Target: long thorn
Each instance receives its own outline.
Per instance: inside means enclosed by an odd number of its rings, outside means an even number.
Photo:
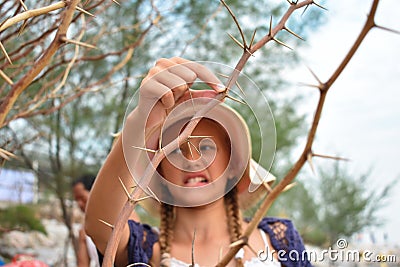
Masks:
[[[74,40],[68,39],[65,37],[63,37],[60,39],[64,42],[74,44],[80,46],[81,46],[93,49],[97,49],[97,47],[90,44],[89,44],[82,42]]]
[[[242,245],[246,244],[245,240],[241,238],[242,239],[240,239],[236,241],[231,243],[229,246],[231,248]]]
[[[249,48],[251,48],[254,42],[257,29],[255,29],[252,36],[250,43]]]
[[[189,97],[190,97],[193,110],[194,114],[195,112],[195,105],[192,93],[192,92],[189,88],[188,92],[189,90]]]
[[[154,199],[156,199],[161,205],[161,201],[160,200],[150,188],[151,187],[147,187],[147,189],[151,194]]]
[[[228,32],[229,37],[237,44],[243,49],[245,49],[244,45],[239,42],[234,36],[229,33]]]
[[[313,153],[312,156],[317,157],[331,159],[337,160],[350,161],[350,159],[339,157],[335,156],[331,156],[318,154]]]
[[[0,40],[0,47],[3,53],[7,59],[7,60],[11,65],[13,64],[5,48],[1,42]]]
[[[271,37],[273,37],[272,34],[272,16],[271,14],[270,19],[269,31],[268,35]]]
[[[131,147],[133,148],[149,152],[155,153],[159,152],[158,151],[151,149],[139,147],[133,146]]]
[[[223,247],[220,247],[219,252],[218,261],[219,263],[222,258],[223,254]]]
[[[120,3],[118,1],[114,0],[112,0],[114,3],[120,6]]]
[[[77,6],[76,9],[81,12],[92,17],[95,17],[95,15],[94,15],[80,7]]]
[[[101,219],[98,219],[100,222],[113,229],[114,229],[114,226],[111,224]]]
[[[229,75],[228,75],[221,73],[217,73],[218,75],[224,78],[229,78]]]
[[[377,25],[376,26],[377,28],[387,31],[397,34],[400,34],[400,31],[399,31],[385,27]]]
[[[25,21],[24,19],[24,24],[23,22],[20,28],[19,27],[18,36],[20,36],[21,35],[25,28],[28,23],[28,22],[27,18]],[[19,0],[19,1],[23,7],[25,11],[28,11],[28,8],[25,4],[23,0]]]
[[[312,159],[313,154],[312,153],[308,153],[307,158],[307,162],[308,162],[311,169],[314,175],[316,174],[315,171],[313,164]]]
[[[4,149],[0,148],[0,157],[2,157],[7,160],[10,160],[12,158],[19,158],[16,155],[11,152],[8,151]]]
[[[194,160],[193,154],[189,140],[187,143],[189,150],[192,160]]]
[[[20,36],[24,30],[28,22],[28,20],[25,20],[21,26],[18,32],[18,36]]]
[[[133,200],[132,199],[129,192],[128,191],[125,185],[120,177],[118,177],[119,180],[121,185],[123,188],[129,200]]]
[[[118,133],[111,133],[109,134],[113,137],[117,137],[121,135],[121,132],[116,132]]]
[[[303,11],[301,15],[302,16],[303,16],[310,5],[306,5],[306,6]]]
[[[195,145],[188,140],[188,143],[193,146],[196,151],[198,154],[199,155],[201,155],[201,153]]]
[[[289,190],[294,187],[294,186],[298,183],[294,182],[292,183],[291,183],[286,186],[285,187],[282,191],[283,192],[285,192]]]
[[[8,84],[12,85],[14,84],[12,80],[1,70],[0,71],[0,75]]]
[[[284,26],[284,28],[282,28],[288,32],[301,40],[305,41],[303,38],[288,28],[289,27]]]
[[[300,82],[301,83],[297,83],[301,86],[305,86],[314,88],[321,89],[321,86],[320,85],[316,85],[304,83]]]
[[[162,140],[163,135],[161,131],[160,134],[158,144],[158,148],[159,150],[163,150],[162,144],[163,138]],[[163,152],[165,152],[164,150]]]
[[[319,4],[314,1],[313,0],[313,4],[322,9],[327,11],[328,9]]]
[[[137,203],[146,199],[152,198],[152,196],[145,196],[138,199],[130,201],[134,204]]]
[[[273,40],[279,44],[288,48],[291,50],[294,50],[289,46],[287,45],[283,42],[279,40],[274,37],[272,37],[272,41]]]
[[[269,193],[272,192],[272,189],[268,183],[262,183],[262,185],[266,188]]]
[[[246,105],[246,103],[229,95],[227,94],[226,96],[227,98],[232,100],[241,104]]]
[[[238,81],[235,82],[236,85],[244,96],[246,96],[245,92],[244,91]]]
[[[317,81],[321,86],[322,82],[315,73],[310,67],[306,66],[309,71],[310,71],[312,75]]]
[[[24,0],[19,0],[20,3],[23,7],[24,11],[27,11],[28,9],[24,2],[22,1]]]
[[[191,267],[195,267],[194,251],[194,247],[196,234],[196,228],[194,228],[194,230],[192,242],[191,256],[191,260],[192,262]]]
[[[190,135],[189,137],[188,135],[188,139],[203,138],[211,138],[214,136],[194,136]]]

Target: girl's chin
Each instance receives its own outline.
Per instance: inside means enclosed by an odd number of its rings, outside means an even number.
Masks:
[[[170,192],[173,197],[173,203],[169,203],[175,206],[186,207],[194,207],[206,205],[215,201],[220,198],[224,196],[225,192],[225,186],[216,186],[214,182],[211,184],[204,184],[196,186],[176,187],[168,188]]]
[[[183,187],[194,188],[205,186],[209,184],[208,182],[198,182],[194,183],[188,183],[183,185]]]

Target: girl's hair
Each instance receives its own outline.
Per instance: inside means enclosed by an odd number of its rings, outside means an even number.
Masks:
[[[168,204],[162,203],[161,208],[160,232],[159,239],[161,259],[160,267],[170,267],[170,244],[172,240],[174,221],[175,221],[174,212],[174,207]],[[235,186],[231,191],[226,194],[224,198],[227,216],[230,239],[230,243],[237,241],[241,237],[242,233],[242,223],[241,213],[239,207],[237,191]],[[243,262],[241,258],[235,258],[236,264],[237,267],[243,267]]]
[[[175,220],[174,215],[174,207],[168,204],[162,203],[161,207],[160,230],[159,239],[161,259],[160,266],[163,267],[170,267],[170,243],[172,240],[174,221]]]
[[[240,239],[242,235],[242,223],[241,225],[242,220],[241,213],[239,207],[237,188],[236,186],[226,194],[224,198],[225,202],[225,206],[227,215],[228,225],[231,243],[232,243]],[[235,258],[236,264],[237,267],[244,267],[243,262],[241,258]]]

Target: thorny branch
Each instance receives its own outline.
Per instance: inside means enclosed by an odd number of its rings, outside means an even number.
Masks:
[[[187,125],[178,138],[156,151],[151,162],[147,167],[142,178],[138,182],[139,186],[135,188],[135,189],[129,197],[127,202],[124,206],[115,224],[109,241],[105,253],[103,262],[104,266],[112,266],[114,262],[116,252],[121,236],[121,234],[130,215],[137,202],[129,201],[140,199],[143,193],[151,195],[149,192],[143,192],[141,188],[148,188],[149,183],[154,171],[153,166],[158,166],[164,157],[167,155],[187,139],[205,113],[218,103],[218,101],[212,101],[199,110],[191,121]],[[296,4],[291,4],[289,8],[280,21],[274,28],[270,30],[269,34],[256,43],[251,47],[243,46],[243,54],[230,77],[226,85],[226,90],[215,97],[216,100],[223,100],[228,94],[229,89],[235,84],[240,73],[250,56],[256,51],[270,41],[273,40],[275,35],[285,27],[285,23],[294,11],[307,5],[314,4],[313,0],[307,0]],[[235,20],[239,29],[241,30],[240,26],[236,20]],[[233,14],[231,10],[229,14]]]
[[[1,10],[1,16],[7,18],[0,23],[2,38],[0,38],[0,97],[0,128],[19,118],[26,118],[41,114],[49,114],[63,107],[88,92],[95,92],[109,87],[114,83],[112,79],[113,75],[123,68],[132,58],[136,47],[141,45],[145,37],[153,26],[158,23],[161,16],[158,12],[151,11],[138,22],[128,27],[113,28],[109,30],[99,24],[100,29],[97,35],[90,35],[85,42],[81,42],[79,34],[85,32],[90,23],[97,23],[92,16],[102,14],[114,2],[102,0],[91,3],[87,2],[83,4],[91,13],[78,6],[71,8],[71,1],[60,1],[51,5],[30,10],[26,7],[16,7],[12,6],[8,9]],[[113,64],[109,64],[110,68],[99,80],[73,86],[66,80],[70,73],[75,71],[76,66],[91,61],[102,61],[122,57]],[[90,48],[94,48],[99,42],[99,38],[120,31],[133,31],[136,39],[131,42],[126,42],[123,47],[116,48],[115,51],[102,51],[98,50],[94,53],[90,53]],[[61,26],[67,23],[64,18],[68,9],[71,16],[68,26],[74,24],[74,30],[81,28],[74,35],[67,38],[65,27],[60,31]],[[20,36],[21,32],[17,23],[27,22],[26,28],[35,33],[39,33],[37,37]],[[51,45],[45,45],[52,34],[56,35]],[[49,103],[60,98],[59,104],[49,107]],[[62,87],[68,87],[62,94],[56,92]],[[38,87],[34,93],[26,88]],[[85,15],[89,16],[86,21],[83,19]],[[9,51],[5,50],[7,43]],[[16,15],[10,16],[11,12]]]
[[[322,111],[327,93],[329,89],[347,65],[362,42],[369,31],[374,27],[378,27],[374,21],[376,11],[379,0],[374,0],[373,4],[366,23],[364,27],[353,46],[338,68],[327,82],[323,83],[318,80],[318,85],[314,87],[319,88],[320,96],[312,123],[304,149],[299,158],[293,167],[288,173],[269,193],[265,199],[249,224],[240,240],[236,246],[232,246],[228,252],[216,266],[226,266],[236,254],[242,246],[247,245],[246,241],[258,224],[273,202],[286,187],[289,186],[309,157],[322,155],[312,153],[312,146],[321,116]],[[235,84],[240,73],[251,55],[272,40],[284,46],[287,46],[275,38],[276,34],[281,30],[285,30],[299,38],[300,37],[287,28],[285,24],[294,11],[303,7],[307,7],[314,4],[322,8],[312,0],[307,0],[300,2],[288,1],[290,6],[276,26],[272,28],[272,19],[269,33],[253,45],[254,33],[249,46],[247,44],[240,26],[235,16],[223,0],[221,0],[233,18],[242,36],[242,44],[237,39],[232,38],[243,50],[243,54],[237,64],[226,85],[226,90],[215,97],[217,100],[221,100],[228,96],[229,88]],[[139,200],[142,193],[141,188],[147,188],[153,172],[153,168],[149,166],[146,170],[144,175],[138,183],[142,186],[136,188],[131,195],[128,196],[128,200],[122,211],[115,225],[105,253],[104,266],[112,266],[122,230],[137,201],[128,201],[134,199]],[[150,165],[154,166],[158,166],[163,157],[186,140],[197,124],[204,113],[215,105],[215,102],[211,102],[197,113],[177,139],[156,151],[154,156]],[[143,192],[150,196],[154,195],[147,192]]]
[[[64,17],[52,42],[46,51],[39,60],[35,63],[35,67],[30,70],[24,77],[15,84],[13,86],[3,101],[0,106],[0,126],[4,123],[6,116],[19,96],[28,86],[33,80],[49,63],[51,59],[56,52],[63,43],[61,40],[62,37],[66,35],[69,26],[73,17],[73,14],[79,1],[78,0],[74,0],[70,2],[70,5],[65,9]]]
[[[313,120],[304,149],[299,158],[292,168],[287,174],[272,190],[266,197],[248,225],[242,237],[243,240],[247,240],[251,233],[256,227],[273,202],[285,188],[288,185],[294,180],[300,170],[307,161],[308,155],[312,154],[312,146],[321,116],[326,96],[328,91],[347,65],[357,50],[367,34],[376,25],[374,20],[379,0],[374,0],[366,22],[362,30],[354,44],[346,56],[337,69],[328,80],[327,82],[323,83],[319,82],[318,86],[320,93],[319,99]],[[240,248],[242,246],[237,246],[230,249],[223,259],[216,266],[225,266],[234,256]]]

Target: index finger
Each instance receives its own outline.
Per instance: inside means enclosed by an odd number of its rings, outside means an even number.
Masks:
[[[182,64],[191,70],[196,74],[198,78],[204,82],[218,93],[225,91],[225,87],[221,81],[206,67],[203,65],[196,62],[191,61],[178,57],[176,57],[171,59],[173,61],[177,63]]]

